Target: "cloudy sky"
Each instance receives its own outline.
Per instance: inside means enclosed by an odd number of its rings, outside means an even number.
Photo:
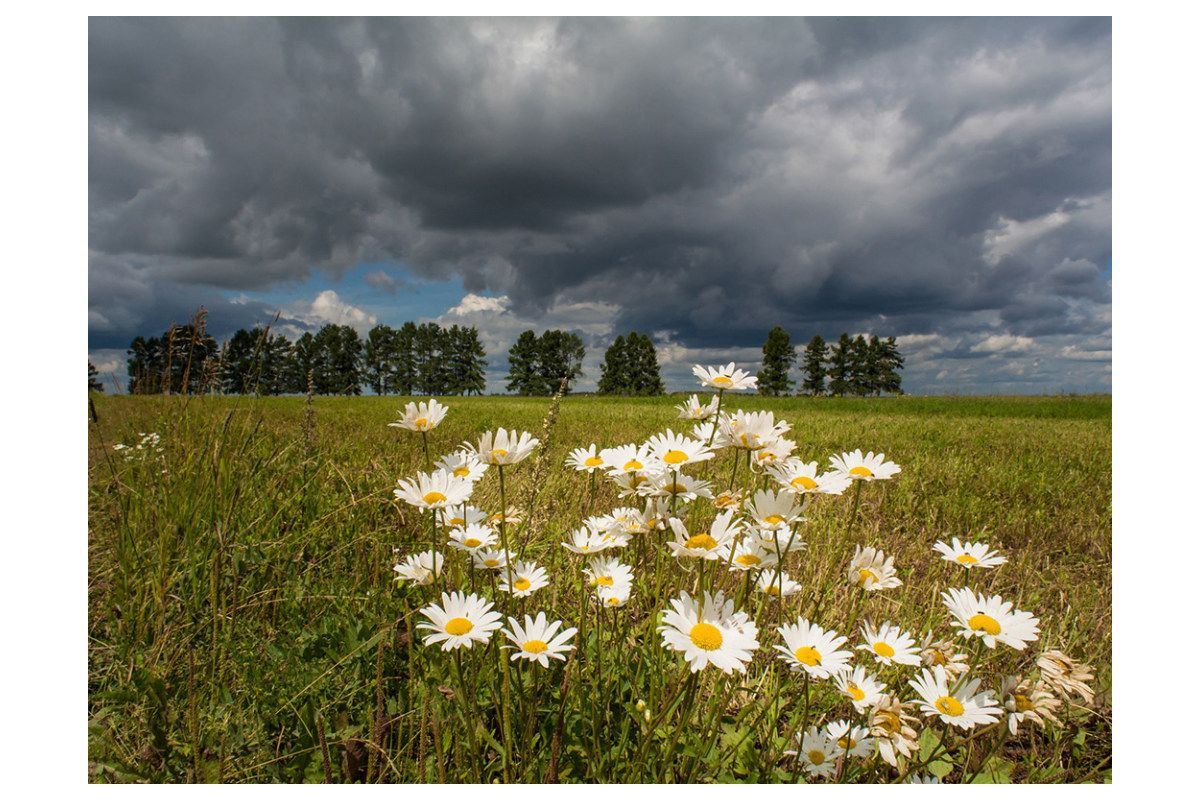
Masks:
[[[124,378],[124,349],[134,335],[158,333],[204,305],[217,338],[276,315],[291,334],[333,321],[367,329],[412,319],[477,325],[491,356],[490,389],[501,389],[508,345],[524,328],[576,329],[590,346],[582,389],[594,386],[603,349],[617,333],[634,329],[653,334],[669,389],[689,389],[691,363],[736,361],[755,369],[767,329],[779,323],[802,345],[813,333],[897,335],[908,358],[904,387],[913,393],[1036,393],[1111,389],[1111,22],[1107,19],[438,20],[90,19],[89,28],[89,356],[103,371]]]

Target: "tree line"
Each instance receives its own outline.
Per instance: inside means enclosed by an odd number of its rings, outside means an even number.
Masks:
[[[819,335],[814,335],[801,354],[792,346],[789,333],[777,325],[769,333],[763,348],[762,369],[757,373],[759,393],[766,395],[783,395],[791,393],[794,383],[790,377],[791,368],[798,365],[802,376],[797,393],[818,396],[826,394],[836,396],[854,395],[861,396],[891,394],[902,394],[900,373],[905,363],[894,336],[882,339],[876,335],[851,337],[845,331],[831,346]]]

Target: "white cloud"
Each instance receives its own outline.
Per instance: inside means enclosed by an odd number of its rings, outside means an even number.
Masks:
[[[975,353],[995,354],[1004,353],[1027,353],[1032,351],[1036,345],[1033,338],[1008,334],[989,335],[970,348],[970,352]]]
[[[508,308],[511,302],[507,296],[489,297],[468,293],[457,305],[449,309],[445,314],[459,317],[463,317],[475,314],[484,314],[488,313],[503,314]]]
[[[363,335],[378,322],[376,316],[343,301],[334,290],[329,289],[319,293],[311,303],[301,303],[293,307],[290,316],[312,326],[320,326],[325,324],[348,325]]]

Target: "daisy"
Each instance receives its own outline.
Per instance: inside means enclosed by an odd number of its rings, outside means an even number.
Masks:
[[[768,490],[758,490],[754,495],[747,508],[747,512],[757,526],[765,530],[775,530],[786,527],[804,519],[802,504],[797,502],[795,495],[784,491],[776,492]]]
[[[500,590],[511,593],[517,597],[526,597],[550,584],[545,569],[532,562],[516,562],[507,572],[505,579],[501,581]],[[513,580],[511,586],[507,583],[509,579]]]
[[[850,651],[838,649],[847,641],[846,637],[799,618],[796,624],[788,624],[777,629],[787,645],[774,645],[782,654],[781,658],[787,662],[793,671],[803,670],[811,677],[819,679],[828,678],[845,667],[853,655]]]
[[[777,563],[776,553],[756,539],[744,539],[735,548],[729,565],[731,570],[743,571],[754,569],[760,569],[765,566],[769,566]]]
[[[772,569],[763,569],[759,574],[756,584],[756,590],[768,596],[774,597],[785,596],[790,596],[800,591],[801,585],[788,577],[785,573],[776,571]]]
[[[477,569],[484,569],[499,570],[505,567],[509,560],[510,554],[502,548],[488,548],[474,551],[472,555],[473,566]]]
[[[494,604],[474,594],[466,595],[460,592],[441,594],[442,605],[431,604],[420,611],[430,621],[417,624],[416,628],[434,631],[422,640],[426,646],[441,642],[443,651],[464,647],[470,648],[474,642],[487,643],[492,632],[502,627],[500,614],[492,610]]]
[[[952,641],[946,640],[934,641],[932,633],[926,633],[921,644],[921,661],[923,665],[930,666],[941,665],[952,678],[965,673],[970,669],[966,655],[957,651]]]
[[[744,672],[754,650],[758,649],[757,627],[745,612],[734,612],[733,600],[726,600],[723,592],[718,592],[715,597],[705,591],[703,604],[699,605],[686,591],[681,591],[680,596],[671,601],[671,609],[663,612],[663,623],[658,629],[662,636],[664,648],[682,653],[694,673],[711,664],[727,674],[734,671]]]
[[[597,587],[597,601],[604,606],[614,608],[623,606],[628,602],[631,589],[631,583],[615,583],[611,586],[601,586]]]
[[[629,444],[613,448],[607,448],[600,451],[599,456],[603,461],[604,468],[611,473],[638,473],[647,471],[650,460],[648,444],[638,445]]]
[[[888,479],[902,470],[899,466],[891,462],[886,461],[883,453],[876,454],[870,451],[864,456],[861,451],[861,450],[830,457],[830,464],[833,470],[849,477],[853,480],[863,480],[870,481]]]
[[[584,572],[588,575],[590,584],[598,588],[632,584],[633,576],[632,569],[615,558],[599,556],[594,556],[588,561],[588,566],[584,568]]]
[[[800,746],[798,751],[784,751],[789,755],[798,755],[805,773],[810,776],[829,778],[833,777],[836,771],[836,764],[839,753],[834,742],[824,733],[818,730],[817,726],[811,726],[808,730],[802,733],[797,733],[796,737]]]
[[[423,433],[429,431],[438,426],[446,415],[448,408],[432,398],[428,401],[419,403],[409,402],[400,413],[400,420],[387,425]]]
[[[669,429],[664,433],[657,434],[648,440],[649,454],[653,464],[664,470],[680,470],[686,465],[697,463],[711,459],[716,454],[701,441],[675,433]]]
[[[618,496],[622,498],[639,495],[644,485],[651,480],[654,473],[642,472],[609,472],[609,478],[618,488]]]
[[[463,506],[447,507],[437,511],[438,521],[441,526],[447,528],[460,528],[477,524],[488,525],[488,516],[476,507],[467,505]]]
[[[645,496],[664,497],[675,497],[677,501],[688,503],[698,498],[712,499],[713,495],[709,488],[710,482],[693,478],[681,473],[673,471],[661,473],[652,477],[638,487],[638,494]]]
[[[902,586],[902,581],[897,577],[893,564],[893,557],[885,557],[884,553],[872,547],[864,547],[856,545],[855,553],[847,572],[849,582],[868,591],[875,591]]]
[[[741,527],[741,522],[733,519],[733,511],[729,510],[716,516],[709,531],[690,535],[680,519],[671,518],[669,522],[675,535],[675,541],[666,543],[675,557],[701,558],[707,560],[727,560],[733,539]]]
[[[693,425],[692,430],[693,438],[706,442],[709,448],[715,451],[727,448],[731,444],[721,433],[719,420],[710,420]]]
[[[739,410],[723,417],[720,424],[721,434],[734,448],[755,451],[773,444],[791,429],[790,423],[781,420],[776,422],[772,411],[747,412]]]
[[[800,495],[812,493],[840,495],[849,487],[853,479],[841,473],[829,472],[818,475],[817,462],[804,462],[798,459],[788,459],[781,463],[773,464],[769,468],[771,474],[783,487],[787,491]]]
[[[539,439],[532,437],[528,432],[506,431],[503,427],[494,432],[488,431],[480,436],[477,446],[467,442],[463,444],[474,451],[481,462],[494,465],[509,465],[518,463],[529,456],[539,443]]]
[[[1088,706],[1094,702],[1094,691],[1088,684],[1094,677],[1092,668],[1086,664],[1075,661],[1061,651],[1051,650],[1044,653],[1038,658],[1037,665],[1044,679],[1052,689],[1065,699],[1069,699],[1073,695],[1078,695]]]
[[[896,664],[910,666],[917,666],[921,664],[921,657],[915,646],[915,641],[910,635],[891,623],[885,623],[877,629],[867,623],[863,625],[863,635],[866,644],[859,645],[856,649],[868,651],[873,654],[877,663],[888,665]]]
[[[444,456],[436,462],[436,466],[440,469],[450,473],[456,477],[468,480],[473,483],[481,479],[488,469],[488,465],[480,462],[474,452],[467,450],[458,450]]]
[[[836,720],[827,724],[824,732],[828,739],[835,743],[839,754],[847,754],[856,757],[866,757],[875,753],[875,745],[868,728],[861,726],[852,726],[849,720]]]
[[[1012,603],[1004,602],[998,594],[987,599],[983,594],[978,595],[966,588],[954,588],[942,593],[942,600],[953,616],[953,624],[960,629],[959,635],[969,639],[976,636],[981,637],[988,648],[995,648],[997,640],[1018,650],[1023,650],[1028,642],[1035,641],[1039,635],[1039,620],[1030,613],[1013,609]]]
[[[1042,729],[1046,722],[1057,723],[1056,713],[1061,705],[1061,701],[1050,691],[1050,687],[1040,680],[1036,683],[1018,676],[1007,676],[1002,679],[999,694],[1002,703],[1008,714],[1008,725],[1010,733],[1016,735],[1021,722],[1030,721]]]
[[[861,713],[874,706],[882,697],[885,686],[877,681],[874,676],[866,672],[865,667],[859,666],[852,669],[847,667],[834,674],[834,680],[840,692],[851,701],[855,710]]]
[[[745,498],[740,490],[728,490],[721,493],[714,498],[713,503],[718,510],[735,509],[740,509]]]
[[[952,690],[948,687],[948,677],[942,667],[936,666],[931,670],[923,669],[918,677],[908,682],[920,697],[918,703],[926,716],[938,716],[942,722],[964,729],[969,729],[981,724],[991,724],[997,721],[1002,710],[995,704],[991,691],[976,693],[981,682],[978,678],[970,680]]]
[[[792,552],[804,551],[808,546],[796,530],[788,528],[782,528],[775,530],[764,530],[760,529],[755,532],[758,542],[765,548],[780,555],[786,555]]]
[[[682,419],[703,421],[717,413],[718,397],[714,395],[710,396],[710,401],[702,405],[697,394],[692,394],[684,403],[675,407],[679,412],[679,417]]]
[[[989,568],[998,566],[1007,562],[1007,558],[991,550],[986,543],[970,543],[962,544],[957,537],[952,539],[952,544],[948,545],[941,541],[936,542],[932,549],[943,554],[943,560],[957,563],[967,569],[976,568]]]
[[[532,661],[536,661],[543,667],[549,667],[551,658],[565,661],[565,654],[576,647],[566,644],[578,631],[573,626],[558,633],[563,621],[548,622],[544,612],[539,612],[536,619],[525,616],[524,627],[513,617],[508,618],[509,627],[502,631],[515,647],[506,645],[504,649],[516,649],[510,660],[522,658]]]
[[[473,490],[472,482],[456,477],[450,473],[439,469],[430,473],[418,472],[414,480],[398,480],[399,488],[394,490],[395,496],[413,506],[422,509],[433,509],[438,510],[453,506],[465,504]]]
[[[916,722],[916,717],[908,713],[911,703],[901,703],[895,695],[884,695],[869,713],[870,732],[874,739],[881,758],[893,767],[898,767],[898,758],[911,758],[918,750],[918,735],[912,724]]]
[[[757,378],[742,370],[735,368],[735,363],[731,362],[723,367],[706,367],[699,365],[693,366],[693,374],[699,379],[701,386],[714,388],[722,391],[727,390],[735,391],[749,389],[755,389],[757,385]]]
[[[503,512],[496,512],[488,516],[486,522],[489,525],[494,527],[500,525],[501,522],[509,526],[521,524],[522,518],[519,510],[514,506],[510,506]]]
[[[755,451],[753,457],[755,463],[761,466],[766,466],[785,461],[796,447],[796,443],[792,440],[781,437]]]
[[[605,539],[605,534],[598,532],[585,525],[572,532],[570,540],[562,544],[566,549],[577,554],[591,554],[600,552],[612,546],[612,539]]]
[[[451,546],[470,552],[493,546],[497,540],[497,534],[492,528],[474,523],[468,525],[464,528],[457,528],[450,531],[450,542]]]
[[[403,562],[395,564],[393,569],[397,574],[397,581],[410,581],[418,585],[426,585],[432,583],[436,575],[443,571],[444,558],[442,554],[434,551],[427,551],[407,556]]]
[[[604,466],[604,459],[597,454],[594,442],[587,448],[577,448],[571,451],[565,462],[566,466],[574,467],[576,471],[584,471],[592,473]]]

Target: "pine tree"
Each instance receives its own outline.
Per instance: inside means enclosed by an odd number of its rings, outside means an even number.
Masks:
[[[665,393],[665,388],[661,378],[656,349],[649,336],[639,334],[633,330],[626,339],[627,360],[629,367],[628,387],[630,394],[641,396],[657,396]]]
[[[483,394],[486,388],[486,369],[487,365],[486,352],[479,338],[478,330],[473,326],[463,328],[459,347],[462,366],[460,389],[462,393],[467,395],[474,394],[479,395]]]
[[[880,344],[879,371],[878,391],[898,395],[903,394],[901,387],[901,378],[898,371],[903,369],[904,359],[900,352],[894,336],[890,336]]]
[[[226,394],[248,394],[255,391],[254,379],[258,371],[256,367],[256,345],[259,338],[255,333],[245,329],[238,329],[224,344],[221,351],[221,369],[219,377],[222,392]]]
[[[863,335],[859,334],[853,341],[850,350],[850,391],[855,395],[864,396],[872,392],[871,355],[867,341]]]
[[[402,395],[411,396],[416,392],[418,377],[418,368],[416,352],[416,344],[418,329],[414,322],[408,321],[403,324],[399,330],[394,343],[394,358],[392,364],[391,385],[395,387],[396,392]]]
[[[793,383],[789,375],[796,358],[795,350],[791,344],[790,335],[781,326],[775,326],[768,334],[767,339],[762,348],[763,355],[762,368],[757,374],[758,393],[769,396],[789,395]]]
[[[525,396],[546,394],[541,382],[541,376],[539,370],[539,339],[532,329],[522,332],[509,351],[509,368],[507,390]]]
[[[843,332],[836,343],[830,347],[828,373],[830,379],[829,390],[831,394],[840,397],[852,390],[851,381],[852,369],[851,354],[853,347],[853,341],[847,333]]]
[[[576,333],[557,330],[548,330],[543,333],[538,341],[538,357],[537,372],[540,378],[539,382],[540,394],[551,395],[557,392],[564,385],[564,393],[569,393],[573,384],[582,373],[582,363],[585,353],[585,348],[581,337]]]
[[[814,335],[807,346],[804,353],[803,366],[805,377],[800,388],[800,392],[814,396],[824,394],[825,388],[825,362],[828,357],[828,351],[824,339],[819,335]]]
[[[620,395],[629,394],[629,385],[628,358],[626,341],[624,335],[618,335],[606,351],[597,388],[598,393],[604,395]]]
[[[98,371],[90,360],[88,362],[88,391],[104,392],[103,384],[97,379]]]
[[[258,386],[260,394],[277,395],[288,392],[287,379],[287,371],[292,351],[292,345],[284,335],[267,335],[263,341],[260,363],[261,374],[258,379]]]
[[[389,326],[379,323],[369,331],[364,345],[363,366],[364,378],[376,395],[387,395],[395,390],[391,380],[394,370],[395,348],[397,332]]]
[[[286,374],[287,392],[303,394],[307,392],[309,374],[313,374],[314,390],[318,372],[320,368],[320,354],[317,347],[316,338],[311,332],[304,332],[292,346]]]

